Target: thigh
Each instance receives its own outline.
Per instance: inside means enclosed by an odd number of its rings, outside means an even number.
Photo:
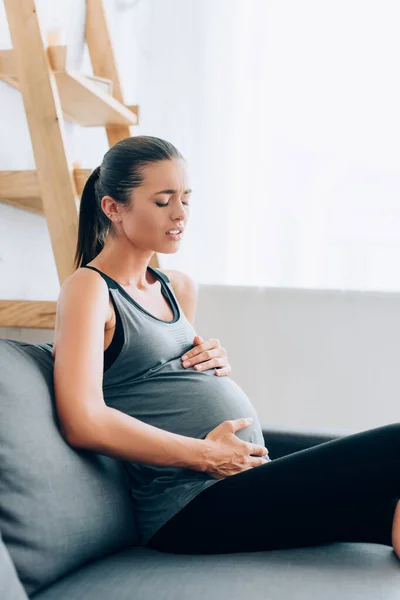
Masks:
[[[395,508],[395,501],[400,495],[400,424],[395,423],[336,439],[280,458],[219,481],[199,494],[157,532],[150,542],[149,547],[171,552],[202,553],[234,552],[314,545],[336,541],[367,541],[390,544],[390,530]]]

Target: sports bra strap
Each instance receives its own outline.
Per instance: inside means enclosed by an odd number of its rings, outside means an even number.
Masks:
[[[149,267],[152,269],[157,272],[159,276],[163,279],[164,282],[169,283],[170,283],[170,281],[167,275],[159,270],[159,269],[153,267]]]
[[[95,267],[88,265],[82,265],[82,268],[88,268],[94,270],[99,273],[106,282],[109,289],[110,288],[115,288],[115,282],[108,276]]]
[[[82,265],[82,268],[87,268],[92,269],[96,271],[104,278],[110,288],[110,283],[114,283],[114,280],[105,274],[95,267],[88,265]],[[150,267],[150,269],[155,270],[158,275],[165,283],[170,283],[170,281],[167,275],[158,269],[153,267]]]

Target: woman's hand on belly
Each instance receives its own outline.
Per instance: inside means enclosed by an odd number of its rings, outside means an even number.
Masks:
[[[219,339],[211,339],[204,341],[200,336],[196,335],[194,339],[195,347],[188,351],[181,357],[182,365],[185,369],[193,366],[196,371],[206,370],[217,367],[214,373],[215,375],[222,376],[230,374],[232,369],[228,361],[225,348],[221,347]]]
[[[271,461],[269,457],[263,458],[270,452],[264,446],[242,441],[234,434],[238,430],[247,427],[252,423],[249,419],[239,418],[240,419],[228,420],[223,422],[206,435],[205,440],[208,444],[206,454],[206,463],[203,470],[216,479],[221,479],[258,466]]]

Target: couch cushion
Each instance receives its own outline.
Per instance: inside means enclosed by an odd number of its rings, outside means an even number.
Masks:
[[[107,456],[70,447],[60,434],[53,392],[53,360],[50,344],[32,344],[3,338],[0,342],[0,531],[28,595],[83,564],[91,560],[138,543],[138,537],[129,485],[130,479],[123,462]]]
[[[4,544],[0,532],[0,596],[1,600],[29,600],[20,581],[18,578],[15,567],[12,561],[7,549]]]
[[[242,600],[247,597],[253,600],[309,600],[313,598],[332,600],[400,599],[400,575],[399,562],[391,548],[377,544],[355,543],[332,543],[313,547],[255,552],[208,555],[191,555],[163,553],[145,548],[133,548],[100,560],[69,575],[38,594],[33,600],[131,600],[135,598],[142,600],[153,600],[161,598],[165,600]]]

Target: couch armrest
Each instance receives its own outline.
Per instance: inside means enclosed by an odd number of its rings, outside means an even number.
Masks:
[[[268,426],[262,426],[262,431],[266,448],[268,448],[271,459],[277,458],[338,438],[352,432],[334,431],[317,431],[294,429],[275,428]]]

